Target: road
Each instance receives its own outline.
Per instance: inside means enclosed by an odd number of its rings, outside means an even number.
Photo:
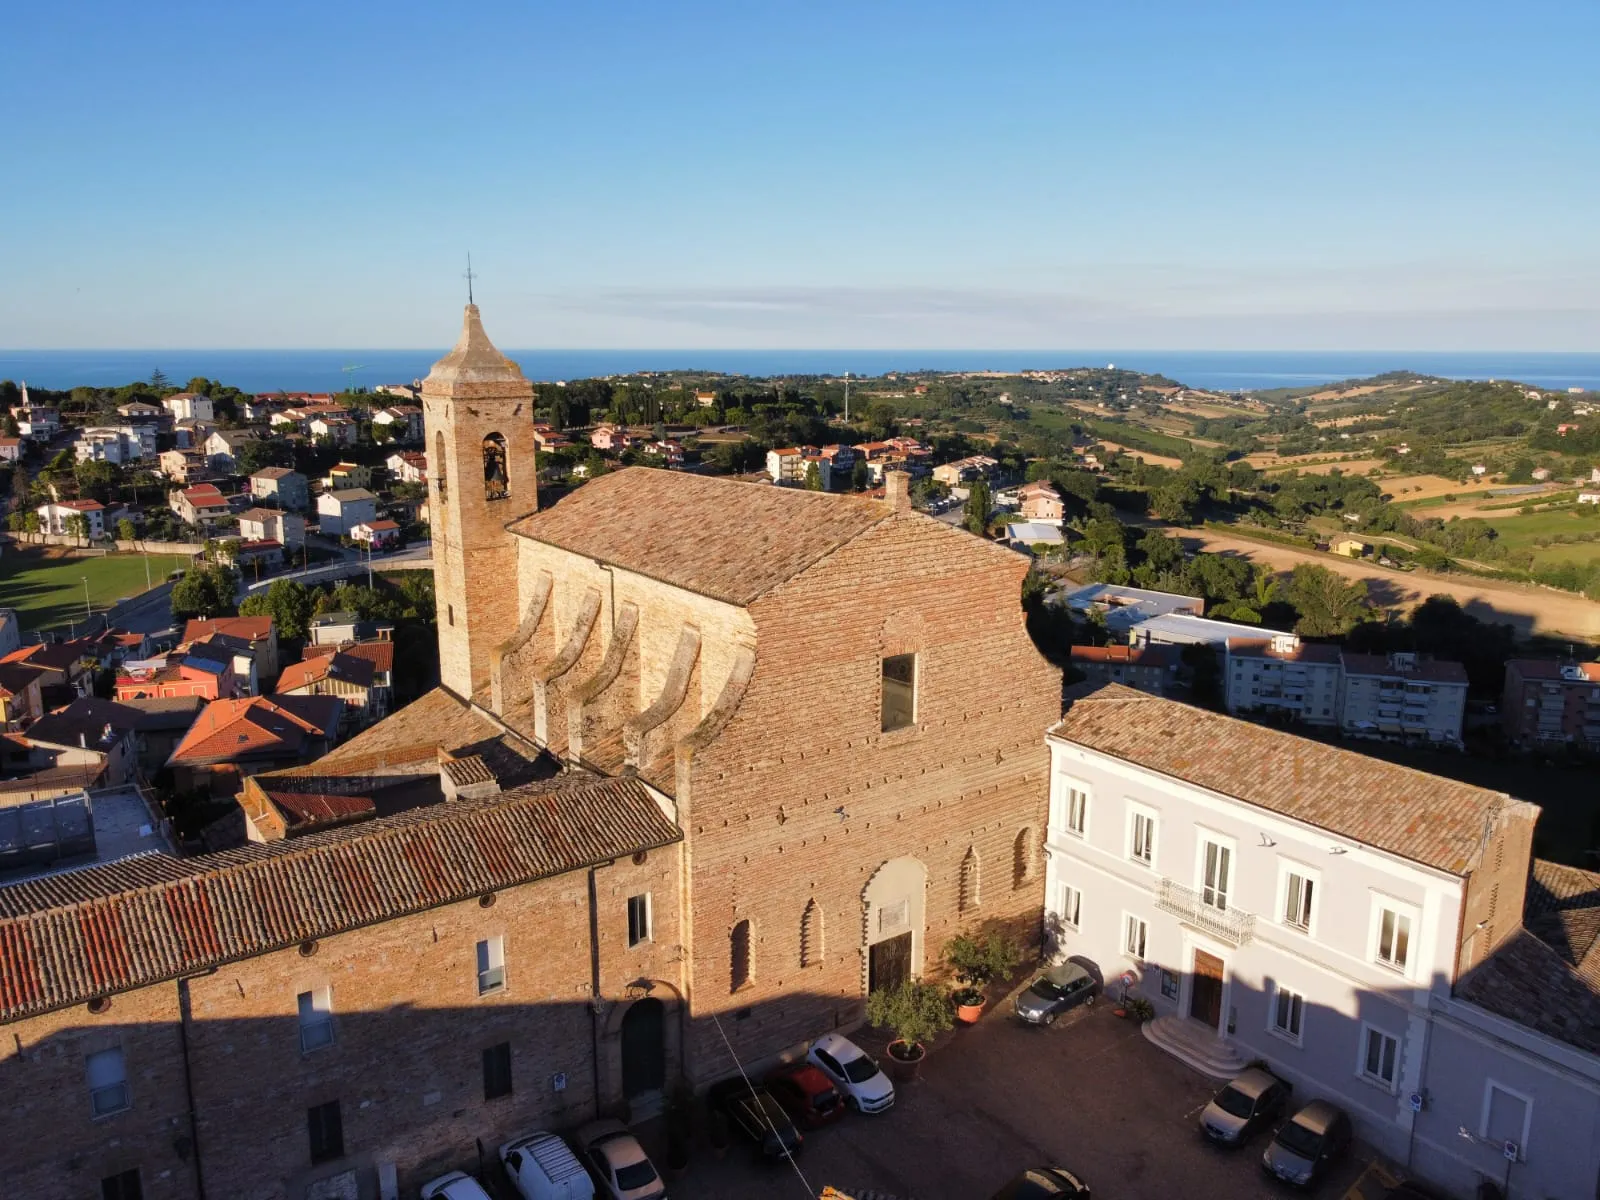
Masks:
[[[1511,624],[1519,636],[1538,635],[1600,639],[1600,605],[1576,594],[1514,583],[1393,571],[1365,562],[1203,530],[1167,528],[1163,531],[1182,540],[1188,549],[1239,555],[1286,572],[1303,563],[1315,563],[1348,578],[1366,580],[1372,602],[1385,607],[1409,607],[1437,593],[1453,596],[1465,610],[1483,620]]]

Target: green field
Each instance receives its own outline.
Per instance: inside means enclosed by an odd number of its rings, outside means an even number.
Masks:
[[[187,556],[118,554],[95,557],[69,557],[53,550],[8,544],[0,556],[0,606],[18,609],[24,630],[51,628],[82,620],[85,613],[84,579],[88,581],[88,600],[97,613],[119,600],[146,591],[146,562],[151,582],[159,585],[171,571],[189,566]]]

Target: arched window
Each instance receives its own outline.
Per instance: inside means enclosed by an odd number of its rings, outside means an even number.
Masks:
[[[730,982],[732,991],[738,991],[750,985],[752,973],[751,952],[751,930],[750,923],[748,919],[739,921],[734,927],[730,935],[731,965]]]
[[[486,501],[497,501],[510,497],[506,442],[502,435],[492,432],[482,439],[482,451]]]
[[[1037,852],[1035,845],[1034,833],[1031,827],[1025,827],[1017,834],[1013,848],[1013,888],[1019,890],[1025,887],[1034,877]]]
[[[822,962],[823,933],[822,915],[814,899],[809,899],[803,911],[800,928],[800,967],[807,968]]]
[[[962,861],[960,868],[958,894],[958,912],[964,916],[976,910],[980,902],[979,862],[974,848],[970,847]]]
[[[442,432],[436,433],[434,459],[428,464],[428,468],[436,480],[438,495],[441,502],[447,498],[447,483],[445,441]],[[438,523],[442,517],[434,516],[433,520]]]

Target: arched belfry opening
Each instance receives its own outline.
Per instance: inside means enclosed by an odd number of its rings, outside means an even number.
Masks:
[[[507,499],[510,495],[506,439],[499,432],[490,432],[482,438],[482,454],[486,501],[491,502]]]

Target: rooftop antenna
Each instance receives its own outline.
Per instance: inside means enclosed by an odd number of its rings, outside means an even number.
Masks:
[[[471,262],[470,251],[467,256],[467,268],[464,277],[468,283],[469,299],[469,305],[474,304],[473,293],[473,281],[476,277],[472,269]]]

